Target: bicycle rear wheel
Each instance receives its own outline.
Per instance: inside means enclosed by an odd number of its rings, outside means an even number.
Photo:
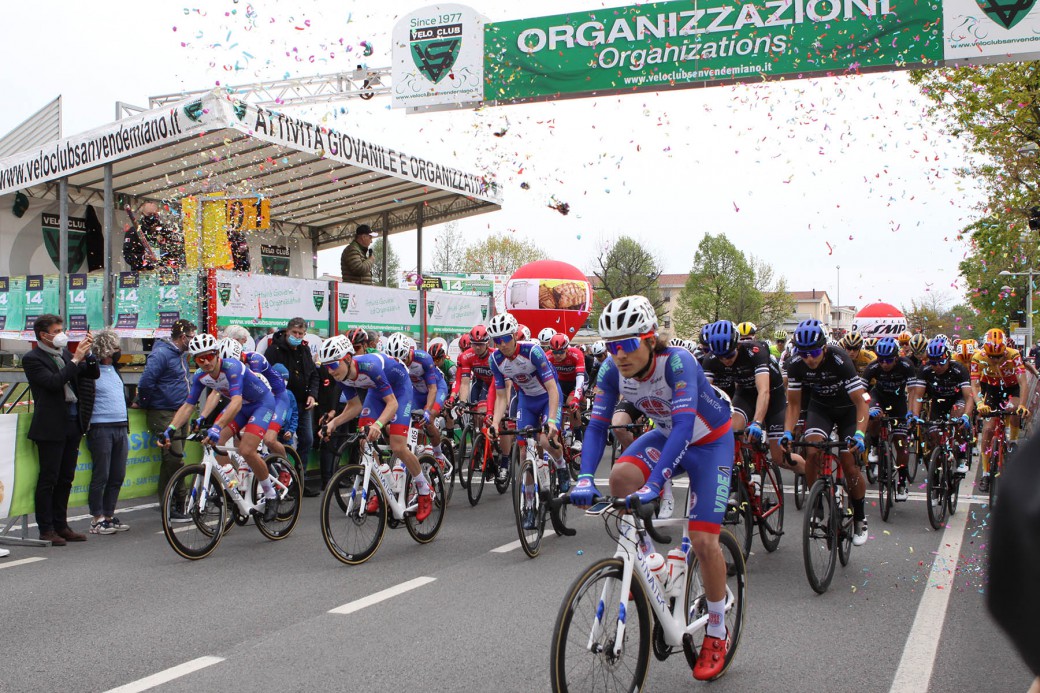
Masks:
[[[803,561],[809,583],[813,590],[819,594],[826,592],[833,577],[837,555],[837,520],[829,489],[822,480],[817,480],[814,484],[808,496],[803,522]]]
[[[474,446],[470,458],[466,474],[468,481],[464,484],[469,502],[473,506],[478,504],[482,494],[486,478],[485,469],[485,451],[486,443],[483,435],[478,433],[473,442]]]
[[[582,572],[569,589],[559,611],[553,633],[550,660],[551,690],[563,693],[577,692],[642,691],[649,666],[652,618],[642,582],[633,576],[629,594],[621,595],[623,564],[617,557],[598,561]],[[615,656],[619,619],[624,623],[620,652]],[[590,648],[590,636],[595,632],[596,636]]]
[[[276,519],[270,522],[265,521],[262,514],[253,515],[254,522],[262,534],[270,540],[280,540],[288,536],[296,526],[300,514],[302,494],[302,484],[293,464],[285,458],[277,455],[270,455],[265,459],[270,477],[279,480],[276,485],[278,512]],[[259,498],[263,492],[254,475],[252,492],[254,498]]]
[[[878,466],[878,486],[879,508],[882,520],[887,523],[894,501],[894,478],[897,473],[894,464],[894,454],[890,444],[886,442],[879,445],[878,450],[879,461]]]
[[[947,507],[947,471],[941,448],[936,448],[929,457],[926,484],[926,504],[929,521],[933,529],[938,530],[942,528],[946,519]]]
[[[516,481],[513,486],[515,517],[516,525],[522,548],[527,556],[533,558],[538,555],[545,525],[545,506],[540,497],[540,489],[536,491],[535,476],[537,472],[534,460],[526,458],[521,462]],[[531,525],[525,528],[525,524]]]
[[[326,546],[336,559],[348,565],[358,565],[368,560],[376,551],[380,545],[385,532],[387,516],[387,507],[384,495],[374,475],[370,479],[367,487],[363,487],[365,467],[361,465],[347,465],[335,472],[329,481],[321,497],[321,531]],[[367,502],[374,496],[379,499],[373,512],[366,512]]]
[[[765,549],[769,552],[775,551],[778,547],[783,530],[784,514],[784,501],[781,470],[777,464],[769,460],[764,460],[761,484],[761,496],[760,500],[762,517],[757,518],[760,539]]]
[[[733,604],[725,613],[725,620],[730,642],[723,669],[713,680],[720,678],[728,670],[738,647],[744,624],[747,577],[746,566],[737,541],[729,531],[721,531],[719,537],[719,542],[726,565],[726,577],[727,587],[733,596]],[[688,568],[685,598],[685,609],[687,625],[708,613],[708,604],[696,554],[691,553],[691,562]]]
[[[405,525],[411,537],[417,542],[423,544],[428,543],[434,539],[442,525],[446,506],[444,487],[444,480],[436,461],[432,456],[424,456],[419,458],[420,465],[432,490],[432,510],[429,516],[420,523],[412,512],[405,515]],[[406,488],[411,489],[411,476],[409,473],[406,478]]]
[[[749,555],[753,538],[754,524],[753,511],[750,504],[746,489],[735,470],[732,479],[732,484],[735,489],[735,496],[731,493],[725,514],[723,518],[723,526],[733,534],[741,548],[745,560]]]
[[[459,480],[463,488],[468,488],[470,481],[469,471],[470,467],[470,456],[475,453],[477,443],[475,439],[475,433],[472,426],[468,425],[463,428],[460,438],[457,457],[457,467],[459,470]]]
[[[445,473],[442,468],[442,476],[445,487],[445,504],[449,503],[452,497],[455,484],[455,478],[459,471],[456,462],[454,448],[447,436],[442,436],[441,451],[451,468],[449,473]],[[442,463],[438,460],[438,468],[442,467]]]
[[[991,457],[989,464],[990,472],[989,503],[991,513],[997,502],[998,496],[998,489],[1002,481],[1001,475],[1005,461],[1004,454],[1004,447],[1002,444],[997,446],[996,452]]]
[[[224,532],[227,510],[224,492],[215,473],[206,478],[204,464],[182,466],[171,478],[164,492],[162,507],[162,528],[168,542],[177,554],[190,560],[197,560],[210,555],[219,543]],[[190,517],[192,522],[178,525],[172,524],[170,518],[174,510]],[[186,487],[185,497],[182,501],[176,498],[175,490]]]
[[[854,528],[853,512],[851,508],[850,498],[843,478],[835,487],[835,500],[837,508],[836,512],[838,536],[838,558],[843,567],[847,566],[850,558]]]
[[[947,489],[947,507],[949,516],[953,516],[956,511],[959,499],[959,488],[962,477],[955,473],[957,463],[956,459],[950,457],[948,464],[949,473],[947,478],[948,482]]]
[[[907,439],[908,450],[907,477],[908,483],[914,483],[917,475],[920,464],[920,459],[923,453],[922,446],[915,437],[913,440]]]

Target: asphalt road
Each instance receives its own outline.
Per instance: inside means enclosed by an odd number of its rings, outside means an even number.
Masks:
[[[598,518],[572,518],[576,538],[547,538],[538,559],[528,559],[519,548],[504,551],[517,540],[510,502],[489,485],[480,504],[472,509],[457,487],[440,534],[430,545],[416,545],[403,528],[388,533],[375,557],[360,567],[342,565],[327,552],[320,535],[317,498],[307,498],[295,533],[281,542],[267,542],[252,525],[235,528],[208,559],[193,562],[177,557],[161,534],[159,513],[132,500],[119,515],[133,529],[123,534],[90,537],[87,543],[44,549],[13,547],[11,557],[0,560],[0,603],[4,641],[0,667],[0,691],[264,690],[269,691],[536,691],[547,690],[550,637],[563,594],[582,568],[613,550]],[[931,531],[921,499],[897,505],[889,523],[881,522],[874,502],[867,506],[871,538],[836,575],[827,594],[813,594],[804,575],[800,543],[801,512],[787,503],[786,533],[776,553],[766,553],[756,539],[749,565],[749,612],[737,657],[726,677],[711,685],[711,691],[1026,691],[1032,677],[987,614],[984,603],[988,507],[963,495],[959,511],[943,532]],[[681,655],[662,662],[651,660],[647,691],[676,691],[699,687]],[[376,604],[367,597],[402,585]],[[349,613],[329,613],[347,604]],[[86,519],[73,524],[86,532]]]

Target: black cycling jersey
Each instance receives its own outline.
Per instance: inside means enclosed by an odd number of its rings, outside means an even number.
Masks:
[[[738,390],[752,399],[758,398],[755,377],[761,373],[768,373],[770,393],[783,387],[783,380],[778,363],[772,358],[767,345],[761,342],[748,342],[739,342],[737,349],[737,356],[732,365],[726,366],[718,356],[712,355],[702,364],[709,382],[722,381],[732,381]]]
[[[822,361],[815,369],[811,369],[800,356],[795,355],[791,360],[787,372],[790,391],[808,390],[812,402],[833,407],[843,407],[854,406],[852,398],[856,392],[864,389],[863,382],[857,374],[852,360],[843,348],[832,345],[826,345]]]
[[[915,384],[917,377],[917,370],[907,358],[897,358],[891,369],[886,372],[882,367],[880,361],[875,361],[868,365],[863,376],[868,385],[873,382],[873,388],[875,392],[888,397],[907,397],[907,387]]]
[[[942,374],[936,373],[934,365],[927,365],[920,369],[917,379],[917,384],[924,386],[926,399],[955,399],[962,396],[962,388],[970,388],[970,378],[968,369],[958,362],[951,360],[946,371]]]

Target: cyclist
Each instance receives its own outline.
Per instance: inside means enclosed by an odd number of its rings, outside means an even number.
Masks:
[[[342,389],[347,401],[343,411],[325,423],[321,437],[327,441],[340,425],[357,418],[360,427],[368,426],[367,441],[373,442],[379,439],[385,427],[388,434],[390,447],[397,459],[403,462],[412,476],[418,492],[416,520],[422,522],[432,513],[432,489],[416,457],[409,448],[407,435],[410,425],[410,416],[413,397],[411,379],[407,370],[402,364],[379,353],[355,355],[355,348],[345,336],[333,336],[324,341],[319,352],[319,359]],[[375,494],[369,502],[368,512],[378,511],[379,495]],[[362,389],[365,393],[363,402],[361,396]]]
[[[232,338],[225,337],[218,342],[220,359],[230,359],[244,363],[254,373],[260,375],[270,388],[275,399],[274,415],[263,437],[264,442],[270,451],[274,454],[287,458],[285,448],[279,435],[283,425],[288,419],[291,410],[290,399],[294,399],[292,393],[286,389],[286,379],[279,374],[263,355],[256,352],[245,352],[241,343]],[[202,420],[208,417],[208,412],[215,408],[215,404],[220,401],[219,393],[213,392],[201,411],[202,416],[195,420],[200,428]]]
[[[902,352],[901,355],[906,356],[909,352],[909,343],[912,337],[911,333],[905,330],[898,335],[897,340],[898,343]]]
[[[532,337],[530,329],[526,325],[518,324],[516,336],[517,336],[517,341],[522,342],[532,342]]]
[[[457,365],[452,359],[448,358],[446,347],[443,344],[437,343],[429,346],[428,351],[435,364],[441,372],[444,379],[445,383],[454,382],[457,371]]]
[[[598,375],[599,370],[605,362],[607,356],[605,343],[601,341],[596,341],[589,346],[589,352],[593,359],[593,364],[591,369],[587,367],[588,382],[594,386]]]
[[[873,337],[869,337],[864,339],[864,349],[876,354],[876,346],[878,342],[878,338]]]
[[[433,359],[429,353],[415,348],[415,343],[404,333],[394,333],[388,339],[386,345],[386,354],[404,365],[408,372],[411,380],[413,396],[410,410],[423,412],[425,430],[434,455],[440,466],[444,478],[450,478],[452,471],[451,464],[445,457],[442,450],[441,432],[436,425],[435,420],[442,408],[448,392],[447,385],[441,372],[434,363]]]
[[[869,388],[872,402],[870,410],[871,419],[867,430],[871,440],[871,451],[876,450],[876,442],[880,427],[879,417],[883,415],[899,420],[893,427],[892,435],[896,448],[896,465],[898,469],[895,500],[904,501],[908,498],[908,481],[907,468],[909,452],[906,441],[907,435],[908,391],[916,385],[917,371],[908,359],[899,356],[898,344],[894,338],[884,337],[875,346],[877,357],[865,370],[863,377]],[[877,464],[876,454],[870,462]]]
[[[787,341],[789,336],[786,330],[782,329],[778,329],[774,334],[774,344],[770,346],[770,352],[778,361],[781,360],[785,351]]]
[[[569,338],[561,333],[556,333],[551,339],[549,345],[551,353],[550,361],[556,373],[561,388],[564,405],[567,410],[574,439],[578,441],[582,440],[582,431],[580,407],[584,394],[586,373],[584,356],[579,349],[571,346]]]
[[[927,348],[929,341],[927,337],[922,333],[917,333],[912,336],[907,345],[907,353],[905,354],[918,369],[927,363]]]
[[[552,327],[546,327],[539,331],[538,336],[538,341],[544,352],[548,354],[551,348],[550,343],[552,339],[557,333]]]
[[[862,377],[868,366],[876,359],[876,355],[864,348],[864,340],[860,333],[856,332],[851,332],[842,337],[839,343],[842,348],[844,348],[852,360],[858,376]]]
[[[712,383],[719,376],[733,381],[735,389],[731,404],[734,435],[745,434],[748,438],[768,442],[772,460],[783,467],[788,467],[779,445],[784,429],[784,418],[787,405],[783,379],[777,361],[771,357],[764,342],[741,340],[731,321],[721,320],[708,326],[708,345],[711,356],[702,364],[708,381]],[[789,468],[804,475],[804,461],[799,455],[791,455],[794,464]]]
[[[739,335],[739,341],[755,341],[756,339],[757,328],[755,324],[749,321],[745,321],[737,325],[737,331]]]
[[[1019,351],[1007,346],[1004,332],[998,328],[988,330],[981,350],[976,350],[970,363],[970,377],[973,394],[980,414],[987,414],[1008,404],[1016,410],[1017,416],[1011,418],[1010,441],[1017,441],[1020,417],[1028,417],[1029,411],[1021,402],[1021,394],[1027,391],[1026,386],[1025,368]],[[994,418],[985,420],[982,430],[981,453],[983,472],[979,485],[979,492],[988,492],[990,484],[989,460],[991,452],[989,448],[994,428],[999,420]]]
[[[483,411],[485,415],[485,424],[490,425],[490,415],[494,410],[496,394],[493,384],[493,376],[489,362],[493,350],[489,348],[490,339],[485,325],[475,325],[468,334],[463,336],[469,343],[469,348],[458,357],[456,376],[449,402],[450,404],[457,400],[468,403],[470,407]],[[508,473],[508,453],[504,451],[499,461],[498,473],[503,479]]]
[[[724,623],[726,565],[717,539],[727,503],[734,452],[730,406],[725,397],[709,384],[701,367],[687,350],[669,347],[657,337],[658,321],[652,304],[643,296],[628,296],[610,300],[599,318],[599,332],[612,356],[600,370],[595,401],[582,454],[582,466],[578,484],[571,493],[572,502],[579,507],[589,506],[599,494],[593,479],[605,447],[608,417],[622,394],[655,422],[655,428],[642,435],[628,448],[610,473],[610,494],[648,503],[659,497],[664,482],[683,469],[689,476],[691,503],[688,522],[692,547],[699,561],[708,602],[709,624],[692,676],[705,681],[721,673],[730,638]],[[643,550],[653,551],[649,539]]]
[[[958,342],[954,350],[952,358],[957,362],[971,370],[971,361],[978,347],[977,341],[973,339],[965,339]]]
[[[228,398],[229,402],[206,433],[206,445],[225,445],[230,438],[239,433],[238,452],[250,467],[259,483],[265,498],[263,516],[266,522],[277,520],[278,498],[266,464],[257,449],[273,418],[276,404],[271,388],[240,361],[220,358],[218,340],[210,334],[199,333],[189,341],[188,351],[199,367],[194,375],[188,397],[175,414],[159,443],[164,447],[170,444],[170,435],[187,422],[198,403],[204,389],[208,388]],[[221,454],[216,456],[222,466],[231,463],[227,455]]]
[[[512,384],[517,394],[518,416],[517,428],[540,427],[544,421],[548,427],[548,434],[540,433],[538,439],[540,445],[553,462],[560,488],[565,492],[569,487],[569,474],[562,453],[559,432],[561,416],[562,391],[555,371],[539,345],[519,341],[519,327],[514,316],[508,312],[497,314],[488,322],[487,333],[495,343],[497,350],[491,353],[490,364],[494,379],[492,390],[505,390],[507,380]],[[508,404],[507,397],[495,397],[491,431],[498,432]],[[536,517],[532,506],[524,520],[524,528],[529,529],[535,527]],[[550,439],[554,440],[554,447],[549,444]]]
[[[822,324],[817,319],[807,319],[798,324],[792,341],[796,352],[788,368],[788,399],[782,445],[793,441],[793,431],[801,410],[804,386],[809,395],[804,438],[808,443],[829,440],[832,429],[837,425],[839,440],[849,440],[849,450],[840,452],[839,457],[847,484],[854,518],[853,545],[860,546],[866,543],[868,535],[864,504],[866,481],[852,453],[861,454],[865,448],[865,429],[869,419],[868,398],[863,382],[857,375],[851,359],[840,346],[829,345]],[[818,476],[820,450],[809,447],[805,467],[806,483],[810,489]]]
[[[920,414],[925,402],[930,402],[929,417],[933,419],[949,418],[959,419],[964,429],[970,433],[972,412],[974,407],[969,371],[950,358],[946,342],[933,338],[926,347],[928,363],[919,370],[915,390],[910,397],[911,412],[908,416],[913,423],[921,423]],[[954,446],[954,453],[958,461],[957,474],[967,474],[968,468],[962,446]],[[937,429],[929,430],[933,443],[937,437]]]

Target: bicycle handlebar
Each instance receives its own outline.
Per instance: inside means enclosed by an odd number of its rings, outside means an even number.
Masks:
[[[653,518],[659,507],[660,500],[656,499],[648,504],[642,504],[637,496],[633,498],[630,505],[625,497],[600,496],[596,502],[609,502],[612,508],[618,510],[629,510],[643,521],[643,527],[654,541],[663,544],[671,544],[672,540],[670,535],[660,533],[653,525]],[[559,519],[558,513],[559,507],[572,504],[569,494],[564,494],[548,501],[548,506],[555,518]],[[568,531],[562,533],[568,536],[573,536],[575,532],[565,527]]]
[[[1010,417],[1017,416],[1017,413],[1013,410],[997,410],[991,412],[987,414],[983,414],[979,413],[978,416],[981,418],[1005,418]]]

